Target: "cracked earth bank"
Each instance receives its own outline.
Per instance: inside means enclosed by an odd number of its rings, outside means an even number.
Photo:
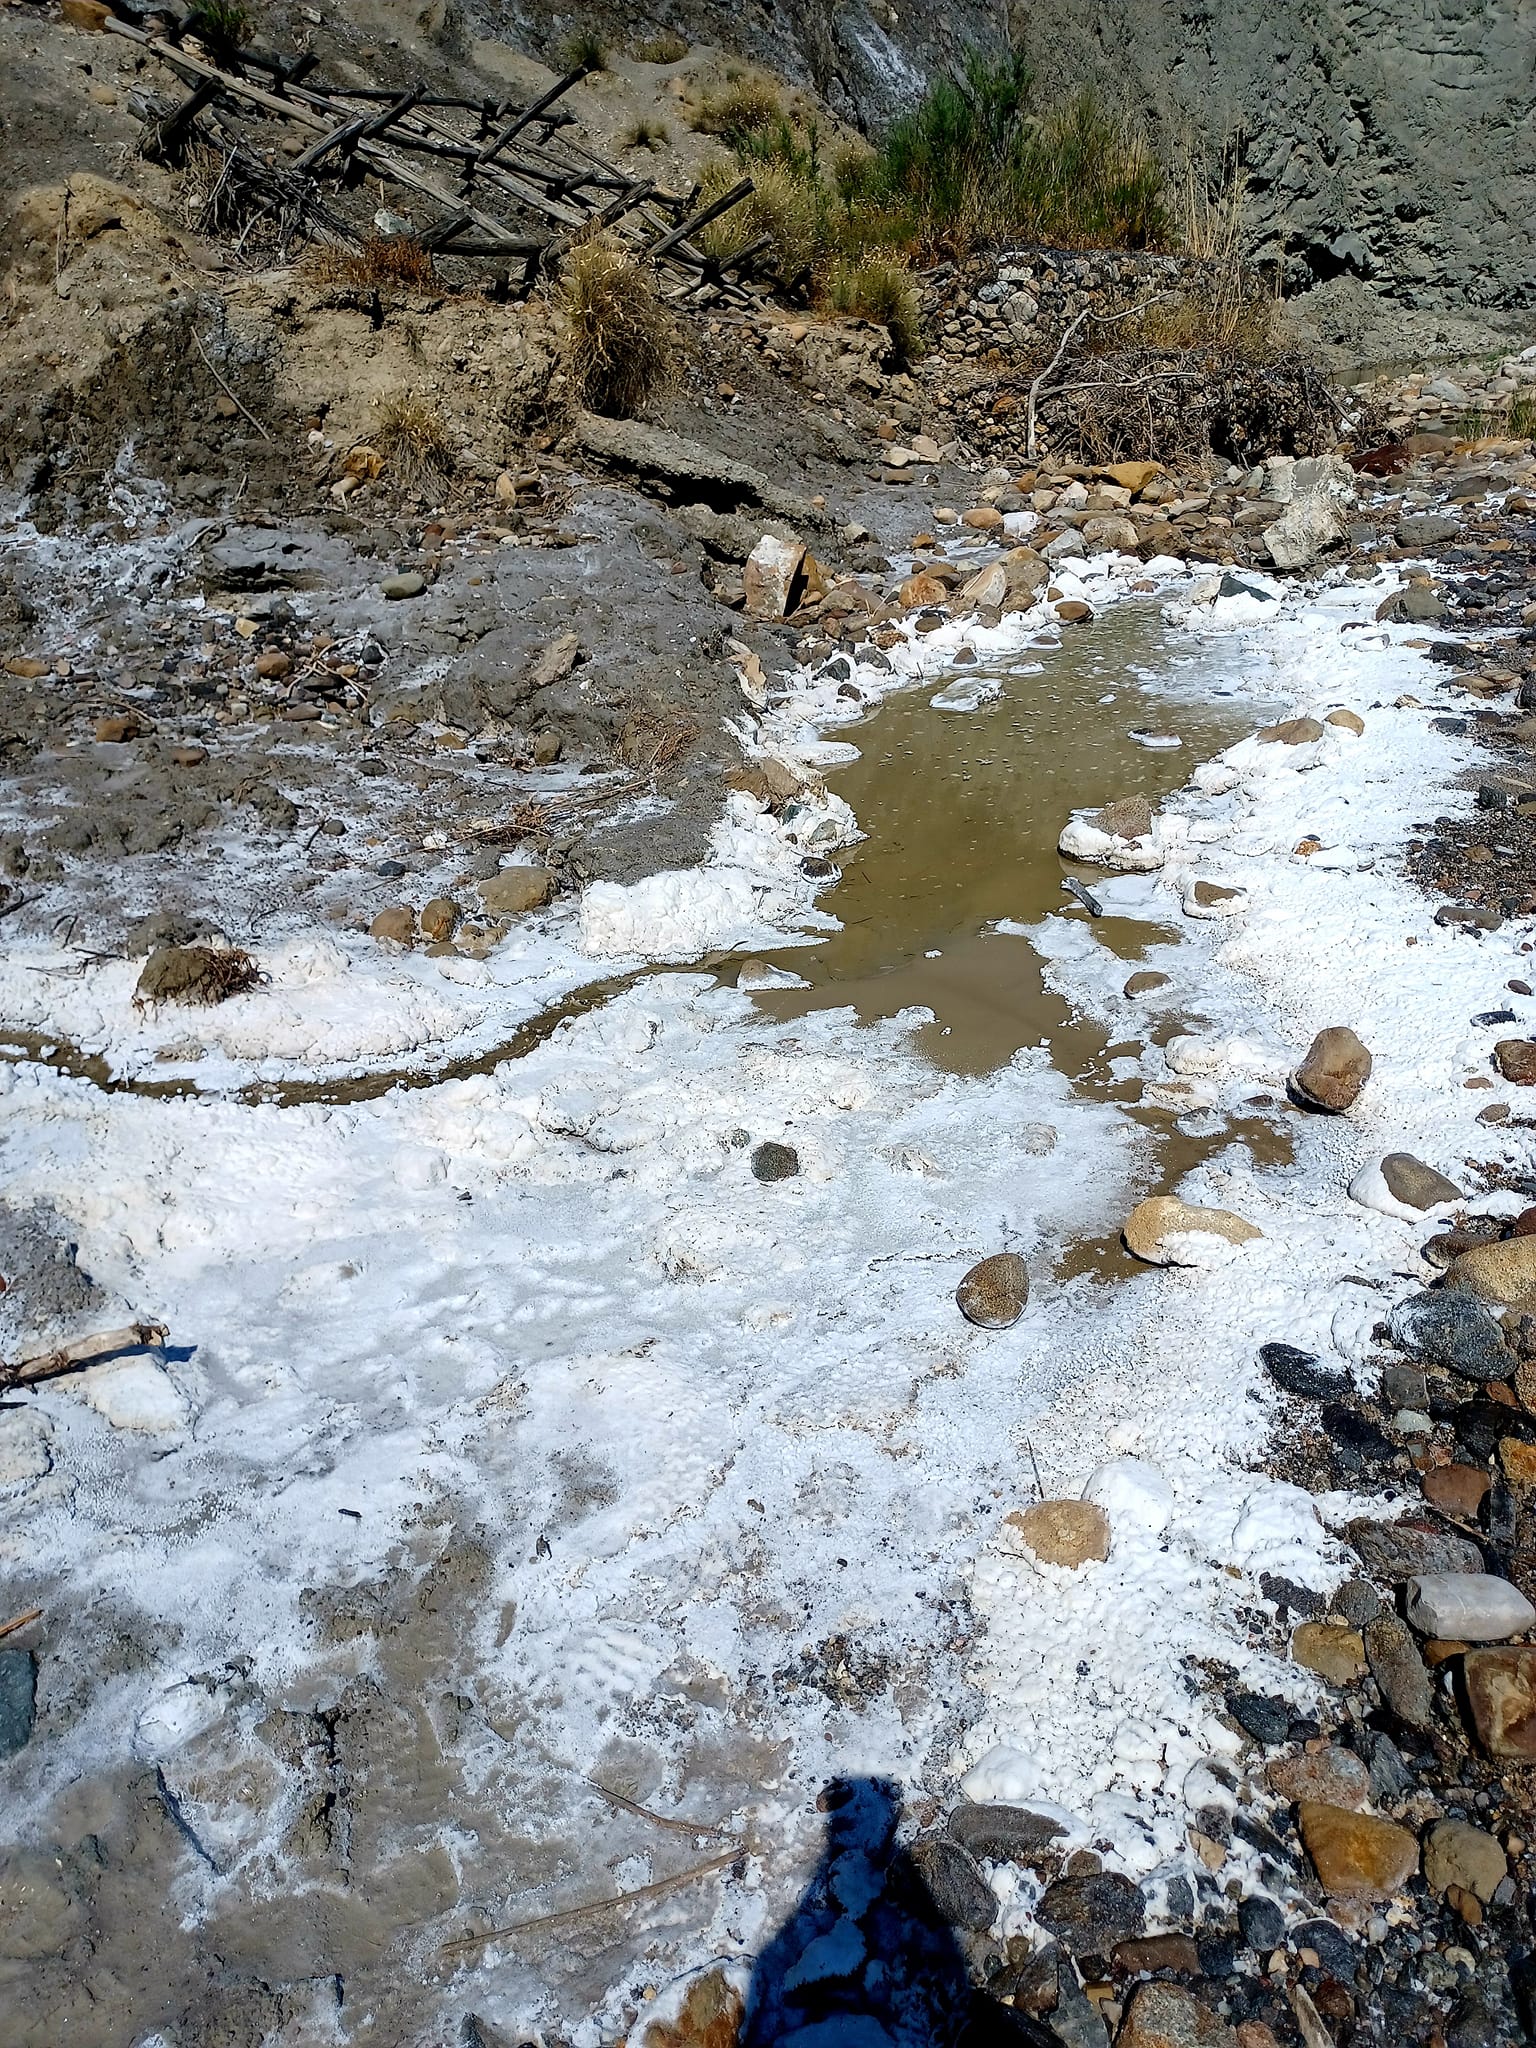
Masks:
[[[1220,1818],[1248,1761],[1231,1687],[1315,1710],[1316,1681],[1284,1656],[1284,1600],[1328,1596],[1348,1574],[1334,1536],[1366,1503],[1269,1479],[1256,1465],[1276,1416],[1254,1359],[1277,1336],[1357,1368],[1415,1240],[1398,1215],[1343,1191],[1383,1151],[1518,1165],[1522,1135],[1470,1122],[1488,1096],[1457,1093],[1471,1017],[1518,962],[1516,925],[1478,942],[1429,920],[1393,849],[1474,755],[1439,672],[1374,614],[1395,582],[1235,588],[1107,555],[1056,581],[1109,634],[1121,607],[1167,607],[1156,661],[1118,665],[1121,701],[1102,716],[1155,741],[1217,688],[1232,693],[1235,731],[1312,714],[1296,743],[1243,739],[1162,806],[1154,871],[1088,880],[1105,920],[1022,900],[986,943],[1038,952],[1049,982],[1110,1044],[1092,1074],[1030,1042],[994,1072],[950,1073],[914,1045],[925,1014],[775,1013],[732,984],[746,948],[810,974],[820,925],[803,862],[880,858],[819,782],[861,736],[837,669],[791,678],[759,737],[814,778],[790,812],[732,793],[707,866],[594,886],[474,957],[399,953],[320,918],[279,920],[259,987],[207,1012],[132,1004],[138,964],[31,929],[0,967],[5,1013],[33,1055],[5,1068],[7,1337],[159,1319],[167,1345],[44,1383],[0,1410],[8,1607],[43,1607],[32,1740],[5,1764],[16,1842],[5,1865],[8,1997],[21,2041],[617,2041],[712,1961],[744,1977],[813,1869],[829,1778],[888,1775],[922,1827],[966,1797],[1027,1803],[1059,1828],[1052,1852],[1133,1880],[1145,1928],[1227,1925],[1232,1891],[1277,1893],[1291,1919],[1320,1910],[1310,1875]],[[1025,708],[1068,654],[1048,606],[997,625],[948,623],[855,675],[863,692],[963,682],[979,754],[997,746],[977,670]],[[1162,1187],[1247,1218],[1261,1238],[1186,1241],[1193,1264],[1129,1272],[1112,1248],[1135,1200]],[[1350,1119],[1303,1119],[1285,1106],[1285,1080],[1316,1029],[1349,1019],[1376,1053],[1375,1082]],[[1085,1487],[1109,1522],[1107,1561],[1043,1564],[1006,1517]],[[953,1290],[972,1263],[1006,1249],[1030,1268],[1028,1307],[1002,1332],[963,1320]],[[1001,1861],[990,1949],[1015,1967],[1044,1941],[1041,1871]],[[592,979],[595,961],[624,984],[506,1063],[493,1054],[533,1012]],[[375,1096],[359,1080],[463,1053],[485,1070]],[[271,849],[231,828],[220,835],[240,887],[271,890]],[[333,1075],[329,1100],[260,1100],[301,1069]],[[1258,1108],[1282,1134],[1267,1152],[1236,1138]],[[637,971],[715,949],[723,971]],[[1182,1154],[1146,1128],[1148,1106],[1195,1144]],[[1125,997],[1127,956],[1166,984]],[[160,1074],[187,1094],[101,1085]]]

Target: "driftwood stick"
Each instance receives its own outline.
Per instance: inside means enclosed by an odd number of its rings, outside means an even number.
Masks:
[[[439,1953],[445,1955],[460,1954],[521,1932],[570,1924],[641,1900],[662,1896],[733,1864],[745,1852],[738,1846],[730,1851],[668,1878],[580,1906],[536,1917],[443,1944]]]
[[[1034,461],[1037,450],[1037,422],[1038,404],[1041,397],[1053,393],[1048,381],[1061,362],[1076,332],[1090,319],[1106,326],[1146,310],[1172,295],[1158,292],[1146,299],[1112,314],[1100,314],[1090,307],[1083,310],[1067,327],[1050,362],[1031,384],[1028,404],[1026,450],[1026,459]]]
[[[723,1835],[726,1831],[721,1825],[704,1821],[692,1822],[682,1818],[661,1815],[589,1777],[583,1781],[618,1808],[661,1827],[692,1837],[703,1835]]]
[[[194,329],[191,329],[192,338],[205,365],[210,373],[242,415],[268,442],[276,438],[248,409],[210,359]]]
[[[121,1351],[159,1346],[169,1333],[164,1325],[145,1321],[79,1339],[51,1351],[31,1355],[9,1366],[0,1366],[0,1386],[28,1385],[60,1375]]]
[[[36,1607],[20,1614],[5,1622],[0,1624],[0,1639],[20,1630],[41,1617],[44,1611],[41,1607]]]

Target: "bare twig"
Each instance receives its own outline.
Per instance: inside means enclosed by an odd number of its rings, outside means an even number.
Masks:
[[[20,1614],[5,1622],[0,1624],[0,1639],[9,1636],[41,1618],[44,1611],[41,1607],[36,1607]]]
[[[195,329],[191,329],[192,338],[208,370],[247,421],[268,441],[275,440],[274,435],[245,406],[210,359]]]
[[[1142,313],[1173,295],[1162,291],[1113,314],[1099,314],[1091,307],[1085,308],[1064,330],[1056,351],[1050,362],[1031,384],[1028,402],[1026,456],[1031,461],[1035,460],[1037,449],[1037,411],[1040,397],[1049,393],[1051,389],[1047,381],[1059,366],[1075,334],[1090,319],[1106,326],[1138,313]]]
[[[0,1364],[0,1387],[27,1385],[65,1373],[121,1351],[161,1345],[168,1334],[166,1326],[151,1322],[138,1322],[131,1325],[79,1339],[55,1350],[31,1355],[11,1365]]]
[[[569,1924],[642,1900],[664,1895],[729,1866],[744,1853],[739,1846],[730,1851],[668,1878],[580,1906],[536,1917],[443,1944],[439,1953],[445,1955],[464,1953],[492,1942],[527,1931]]]
[[[584,1782],[606,1799],[621,1809],[664,1828],[692,1837],[703,1835],[723,1835],[727,1832],[723,1825],[704,1821],[691,1822],[681,1818],[663,1816],[651,1810],[591,1778],[585,1778]]]

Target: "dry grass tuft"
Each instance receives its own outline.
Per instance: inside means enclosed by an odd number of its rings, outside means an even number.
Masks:
[[[824,245],[817,188],[779,163],[754,161],[749,168],[755,187],[753,194],[699,232],[697,240],[702,252],[720,262],[766,234],[770,239],[770,248],[757,267],[786,293],[803,295]],[[700,201],[706,203],[720,196],[741,178],[742,166],[730,157],[718,156],[705,166],[700,179]]]
[[[664,123],[641,117],[634,122],[623,139],[623,146],[631,148],[644,148],[652,150],[665,147],[670,143],[670,137]]]
[[[552,814],[546,804],[529,797],[519,802],[506,819],[476,828],[473,835],[477,844],[487,847],[498,847],[515,845],[530,837],[544,833],[552,824]]]
[[[611,237],[599,235],[577,245],[566,258],[562,281],[564,308],[568,323],[568,353],[571,375],[583,403],[589,410],[615,417],[629,417],[676,382],[682,343],[677,326],[658,298],[652,279]]]
[[[631,43],[630,52],[635,61],[659,65],[669,65],[679,62],[688,55],[691,46],[685,37],[674,30],[666,29]]]
[[[368,235],[357,250],[330,244],[314,244],[306,251],[300,267],[304,275],[318,285],[354,289],[392,289],[425,292],[435,287],[436,275],[432,255],[411,237]]]
[[[745,74],[727,83],[719,93],[706,96],[691,115],[691,124],[697,132],[730,137],[750,135],[788,118],[780,90],[772,81],[757,74]]]
[[[1508,431],[1512,438],[1525,439],[1536,437],[1536,392],[1524,391],[1513,396],[1510,403],[1508,418]]]
[[[897,254],[876,252],[855,259],[841,258],[833,264],[824,286],[826,302],[836,312],[857,315],[886,326],[894,348],[905,361],[913,360],[921,349],[921,307],[917,288],[909,264]]]
[[[378,402],[379,424],[373,440],[397,477],[408,489],[430,489],[453,476],[457,458],[442,415],[431,402],[414,393],[401,393]]]
[[[208,1006],[251,991],[267,979],[251,955],[243,949],[202,945],[168,946],[159,947],[144,964],[133,998],[136,1008],[151,1002],[169,1001]]]
[[[567,70],[579,69],[587,73],[599,72],[608,69],[608,51],[600,35],[593,28],[574,31],[561,46],[560,56]]]
[[[635,703],[631,705],[620,735],[619,752],[625,766],[653,776],[669,768],[699,735],[698,723],[678,706]]]

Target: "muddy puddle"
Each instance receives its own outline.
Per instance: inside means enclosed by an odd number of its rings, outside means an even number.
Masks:
[[[1283,1102],[1197,1135],[1177,1127],[1168,1112],[1140,1106],[1141,1082],[1114,1078],[1111,1061],[1142,1050],[1141,1040],[1116,1041],[1045,986],[1040,959],[1025,938],[995,929],[1001,919],[1030,925],[1047,916],[1089,917],[1061,885],[1070,875],[1091,889],[1105,873],[1061,858],[1055,844],[1071,811],[1138,794],[1157,804],[1183,785],[1196,766],[1251,731],[1266,705],[1263,656],[1231,639],[1195,642],[1166,625],[1155,602],[1129,602],[1074,630],[1059,645],[1043,643],[1000,662],[951,671],[891,698],[864,723],[840,735],[860,747],[860,760],[828,777],[867,835],[845,855],[841,881],[819,901],[844,927],[823,944],[756,955],[805,979],[809,989],[759,992],[760,1007],[781,1020],[847,1004],[866,1022],[918,1006],[934,1012],[914,1043],[937,1066],[964,1076],[994,1072],[1023,1047],[1046,1045],[1056,1068],[1094,1098],[1120,1101],[1155,1140],[1158,1185],[1170,1186],[1203,1160],[1238,1140],[1264,1165],[1290,1161],[1289,1110]],[[1180,937],[1180,925],[1105,915],[1094,920],[1096,939],[1133,968],[1151,946]],[[1135,1268],[1116,1238],[1069,1248],[1059,1277],[1085,1271],[1107,1278]],[[958,681],[963,688],[997,686],[997,696],[969,713],[934,708]],[[1146,1026],[1160,1040],[1201,1020],[1151,1013]]]

